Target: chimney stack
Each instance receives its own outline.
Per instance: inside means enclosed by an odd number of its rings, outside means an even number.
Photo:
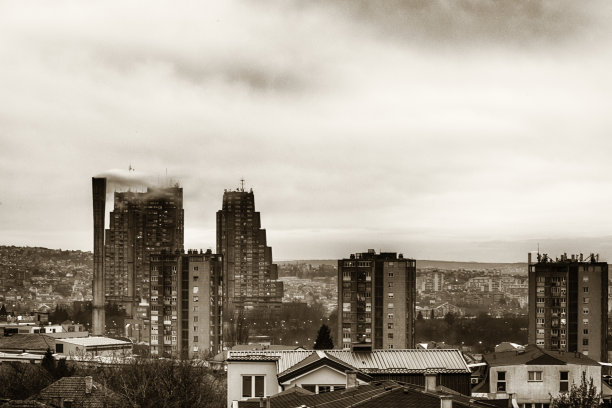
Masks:
[[[441,396],[440,397],[440,408],[452,408],[453,404],[452,396],[448,395],[443,395]]]
[[[434,369],[426,369],[425,372],[425,391],[428,392],[436,392],[438,370]]]
[[[92,389],[93,385],[93,380],[91,376],[86,376],[85,379],[85,393],[87,394],[91,394]]]
[[[346,375],[346,389],[354,388],[358,387],[357,375],[357,371],[353,370],[347,370],[345,371]]]
[[[104,241],[106,190],[106,179],[93,177],[92,182],[93,209],[94,231],[93,254],[93,265],[94,263],[92,288],[93,298],[92,323],[93,336],[102,336],[105,332],[105,313],[104,306],[105,302],[104,273]]]

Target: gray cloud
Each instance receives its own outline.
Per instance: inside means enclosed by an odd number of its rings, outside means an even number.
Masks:
[[[319,6],[329,6],[336,7],[340,13],[359,19],[362,23],[371,25],[387,36],[399,38],[415,43],[447,43],[455,46],[473,42],[486,43],[504,43],[525,46],[546,44],[550,45],[583,33],[595,22],[605,23],[605,19],[601,19],[600,13],[606,8],[609,13],[609,6],[603,2],[579,3],[569,0],[560,1],[546,0],[518,0],[514,1],[492,0],[384,0],[373,2],[365,0],[336,0],[332,1],[318,1]],[[298,1],[301,7],[308,7],[305,3]]]

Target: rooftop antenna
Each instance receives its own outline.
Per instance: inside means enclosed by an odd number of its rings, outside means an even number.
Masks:
[[[245,182],[244,178],[241,178],[240,183],[241,181],[241,192],[244,192],[244,182]]]

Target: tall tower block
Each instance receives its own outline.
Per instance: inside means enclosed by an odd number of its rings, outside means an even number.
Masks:
[[[105,329],[105,309],[104,311],[105,299],[104,264],[104,245],[105,223],[106,178],[100,178],[92,177],[93,207],[94,230],[93,255],[93,280],[92,291],[93,295],[92,330],[94,336],[104,335]]]

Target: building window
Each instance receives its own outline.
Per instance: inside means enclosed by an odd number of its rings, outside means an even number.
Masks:
[[[587,276],[583,276],[583,282],[587,282],[589,281],[589,277]]]
[[[388,298],[394,298],[394,294],[392,293],[388,293]]]
[[[584,328],[586,329],[583,329],[583,335],[588,335],[589,333],[589,332],[588,328]]]
[[[582,342],[583,346],[588,346],[589,343],[589,339],[587,338],[583,338]]]
[[[589,299],[588,297],[584,297],[583,299],[583,303],[587,304],[589,303]]]
[[[589,314],[589,310],[586,306],[584,309],[583,307],[583,313],[584,315],[588,315]]]
[[[542,371],[529,371],[528,374],[528,381],[534,381],[541,382],[542,380]]]
[[[198,296],[193,296],[193,302],[198,302],[199,298]]]
[[[388,313],[388,319],[392,319],[394,318],[394,314],[392,313]]]
[[[256,376],[246,375],[242,377],[242,398],[263,397],[264,395],[264,376]]]
[[[388,277],[394,277],[394,272],[390,271],[388,273]]]
[[[194,266],[193,269],[194,271],[198,271],[199,267],[198,266]]]
[[[388,282],[388,287],[391,288],[393,287],[393,282]]]
[[[583,319],[583,325],[588,325],[589,321],[587,317],[586,319]]]
[[[393,339],[393,333],[388,333],[388,339]]]
[[[562,392],[567,392],[569,389],[569,372],[565,371],[561,371],[560,374],[560,378],[559,391]]]
[[[393,329],[393,323],[388,323],[388,329]]]
[[[193,281],[196,282],[198,281],[198,276],[193,276]]]
[[[545,344],[544,339],[537,339],[536,341],[536,345],[540,346],[544,346]]]
[[[589,291],[589,287],[583,287],[583,291],[584,293],[588,293]]]
[[[198,316],[193,316],[193,320],[194,324],[196,322],[198,322]]]
[[[392,303],[388,303],[388,307],[389,309],[394,308],[394,304]]]
[[[194,336],[193,338],[193,342],[196,343],[200,340],[199,339],[198,336]]]
[[[59,343],[57,344],[56,345],[56,352],[59,353],[63,353],[64,350],[63,349],[64,344],[60,343]]]
[[[498,392],[505,392],[506,390],[506,372],[502,371],[498,372],[497,373],[497,388],[496,388]]]

